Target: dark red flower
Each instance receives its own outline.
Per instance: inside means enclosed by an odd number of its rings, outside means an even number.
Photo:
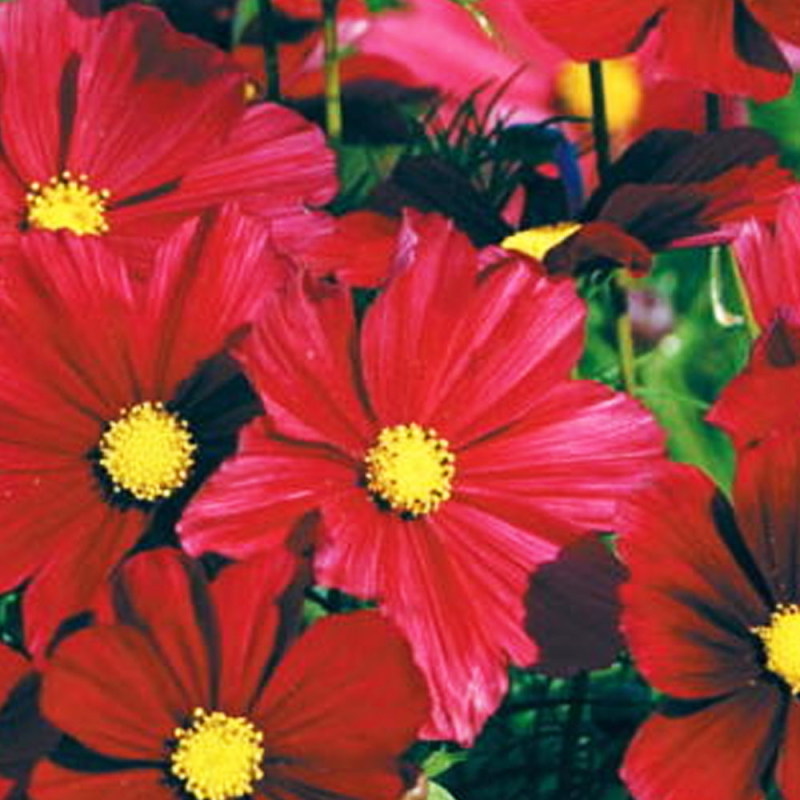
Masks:
[[[5,800],[19,800],[24,796],[31,770],[37,761],[53,748],[58,738],[58,733],[40,717],[38,706],[38,700],[40,681],[30,662],[21,654],[0,643],[0,799]]]
[[[648,271],[653,253],[669,247],[720,243],[732,240],[741,223],[753,217],[774,222],[780,200],[793,181],[791,174],[778,166],[778,145],[767,133],[741,128],[698,135],[687,131],[663,130],[651,132],[629,148],[614,164],[573,223],[521,232],[509,238],[503,245],[541,258],[551,274],[572,274],[620,264],[638,275]]]
[[[399,798],[405,786],[398,759],[413,742],[428,709],[423,679],[412,662],[409,648],[393,626],[374,612],[367,611],[323,619],[287,646],[278,602],[294,570],[288,553],[227,568],[209,584],[196,564],[167,548],[136,555],[122,567],[114,585],[114,621],[79,631],[59,644],[43,676],[42,711],[53,724],[96,755],[92,769],[45,762],[34,773],[30,795],[37,800],[93,800],[113,796],[122,800],[232,800],[245,797],[261,800],[371,800]]]
[[[333,160],[320,131],[289,110],[273,105],[246,106],[244,90],[245,74],[223,52],[174,30],[158,10],[133,4],[100,17],[97,0],[15,0],[0,6],[0,61],[4,78],[0,87],[0,252],[15,251],[22,231],[35,228],[71,231],[81,236],[98,237],[144,269],[156,245],[186,217],[235,198],[247,212],[270,221],[276,237],[289,247],[306,241],[322,225],[308,209],[329,201],[337,189]]]
[[[62,619],[88,607],[100,583],[143,533],[157,508],[172,516],[185,497],[230,448],[237,427],[258,409],[239,370],[215,356],[256,312],[270,288],[283,278],[284,264],[268,252],[265,227],[227,207],[217,216],[187,222],[158,250],[148,284],[131,283],[126,264],[93,238],[41,233],[25,238],[22,255],[4,277],[0,304],[0,591],[7,591],[27,581],[23,612],[28,650],[39,654]]]
[[[579,60],[601,59],[620,56],[638,49],[653,28],[660,37],[660,59],[665,73],[691,82],[708,92],[744,95],[762,101],[774,99],[788,92],[791,86],[792,70],[772,37],[778,37],[800,45],[800,7],[792,0],[517,0],[524,14],[541,33]],[[579,25],[576,20],[591,20],[591,24]]]
[[[775,430],[785,431],[800,427],[800,416],[795,399],[800,391],[800,281],[797,274],[800,261],[800,196],[795,192],[787,196],[782,205],[775,228],[754,222],[746,226],[735,247],[755,317],[763,332],[754,346],[749,363],[744,371],[730,382],[709,414],[708,419],[729,433],[737,447],[745,447],[761,440]]]
[[[349,294],[336,288],[304,290],[299,281],[274,298],[238,355],[256,386],[269,417],[243,429],[238,453],[185,511],[180,527],[183,544],[192,554],[212,550],[236,558],[280,547],[294,519],[320,508],[325,532],[314,559],[318,581],[360,597],[375,599],[406,635],[427,678],[435,706],[425,736],[470,741],[505,693],[507,663],[530,664],[537,652],[524,630],[524,597],[531,571],[588,530],[611,528],[618,496],[650,470],[661,454],[661,434],[639,404],[596,383],[569,379],[583,345],[584,309],[569,283],[553,284],[527,259],[510,259],[479,272],[477,251],[442,218],[424,217],[406,221],[389,284],[357,327]]]
[[[622,515],[620,551],[630,570],[630,580],[623,588],[623,628],[640,671],[653,687],[668,696],[663,706],[639,731],[626,757],[622,775],[636,800],[753,800],[764,797],[768,778],[773,776],[786,800],[798,798],[798,745],[800,741],[800,659],[797,652],[800,633],[800,564],[797,544],[800,531],[800,437],[796,433],[776,436],[741,454],[733,493],[735,511],[701,472],[676,465],[648,489],[638,492]]]

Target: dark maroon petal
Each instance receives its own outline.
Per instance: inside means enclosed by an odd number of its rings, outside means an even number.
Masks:
[[[760,685],[737,692],[728,698],[714,702],[703,709],[672,717],[657,714],[644,724],[629,748],[621,774],[633,796],[640,800],[754,800],[763,797],[761,785],[767,766],[777,751],[781,710],[784,700],[779,689],[772,686]]]
[[[603,221],[586,223],[572,235],[548,251],[543,262],[551,275],[569,275],[573,276],[622,266],[637,275],[647,274],[652,262],[652,254],[643,242],[629,235],[618,225]]]
[[[526,599],[527,616],[526,630],[538,646],[538,653],[534,666],[537,671],[554,676],[569,676],[581,670],[604,668],[613,664],[624,644],[619,627],[621,608],[618,594],[620,586],[627,576],[627,571],[602,542],[593,537],[585,537],[563,550],[555,561],[540,566],[532,575]]]

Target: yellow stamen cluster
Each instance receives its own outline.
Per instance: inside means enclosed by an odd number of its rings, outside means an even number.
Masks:
[[[26,195],[27,207],[27,221],[33,227],[50,231],[67,230],[79,236],[90,235],[101,235],[109,231],[109,226],[106,220],[106,205],[111,193],[107,189],[95,190],[90,187],[87,175],[83,174],[76,176],[67,170],[43,184],[35,182],[31,184]]]
[[[449,443],[430,428],[426,429],[415,422],[384,428],[380,433],[374,446],[369,449],[365,457],[367,488],[390,506],[393,511],[415,515],[429,514],[452,496],[452,484],[455,473],[455,456],[449,449]]]
[[[176,414],[166,410],[161,402],[147,402],[137,404],[123,411],[118,419],[110,423],[99,443],[99,462],[107,474],[116,492],[126,491],[138,500],[148,502],[167,497],[185,484],[194,462],[193,455],[197,448],[187,424]]]
[[[252,723],[243,717],[234,717],[218,711],[209,713],[197,707],[193,712],[191,724],[185,728],[179,728],[174,731],[176,743],[171,759],[170,769],[173,775],[183,782],[184,789],[197,800],[231,800],[252,794],[257,781],[264,777],[261,766],[264,756],[263,733],[257,730]]]
[[[800,606],[793,604],[781,604],[772,612],[769,625],[756,627],[752,631],[759,636],[763,644],[766,657],[766,668],[783,680],[795,694],[800,694]]]
[[[521,231],[506,237],[500,245],[505,249],[515,251],[542,261],[550,250],[576,232],[582,227],[579,223],[565,221],[550,225],[539,226]]]
[[[603,61],[603,75],[607,96],[614,99],[607,109],[609,130],[613,133],[622,133],[630,130],[638,120],[642,108],[644,96],[640,75],[635,59],[629,57]],[[555,91],[561,106],[566,113],[589,118],[593,115],[591,86],[587,64],[568,61],[561,68],[556,76]]]

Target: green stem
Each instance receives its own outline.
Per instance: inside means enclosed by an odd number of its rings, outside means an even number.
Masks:
[[[633,394],[636,388],[635,371],[635,352],[632,327],[624,271],[618,270],[611,285],[612,297],[612,307],[615,312],[615,322],[618,357],[623,386],[626,392]]]
[[[602,62],[593,60],[589,62],[589,72],[592,100],[592,123],[598,178],[601,184],[606,177],[611,163],[610,142],[605,91]]]
[[[722,118],[721,101],[720,96],[714,93],[706,93],[705,98],[705,106],[706,126],[707,132],[716,132],[721,130],[722,126]]]
[[[259,0],[259,13],[262,36],[262,46],[264,51],[265,73],[267,81],[266,94],[266,99],[273,102],[280,102],[282,98],[281,91],[279,60],[275,15],[272,0]]]
[[[338,0],[323,0],[323,10],[324,14],[323,25],[324,60],[325,106],[326,128],[330,144],[335,147],[341,142],[343,127],[340,68],[338,46],[337,17]]]
[[[563,738],[558,770],[558,787],[556,795],[561,800],[569,800],[577,795],[577,788],[573,781],[573,774],[579,742],[584,712],[588,698],[589,682],[589,675],[585,672],[581,672],[572,679],[572,700],[569,706]]]
[[[747,330],[752,340],[758,339],[760,332],[760,328],[753,311],[751,300],[738,263],[732,251],[729,248],[728,253],[735,285],[738,295]]]

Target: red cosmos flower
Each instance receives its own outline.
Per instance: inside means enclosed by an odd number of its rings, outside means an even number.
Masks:
[[[238,454],[228,461],[185,512],[179,530],[184,546],[192,553],[213,551],[237,558],[282,547],[288,527],[300,516],[319,508],[326,531],[313,560],[319,582],[377,602],[406,635],[427,678],[435,705],[424,735],[469,742],[506,691],[506,665],[532,663],[537,650],[524,631],[524,597],[531,571],[586,531],[612,527],[617,497],[649,470],[661,453],[661,435],[652,420],[634,401],[599,384],[568,379],[582,349],[584,310],[569,284],[553,285],[526,259],[509,259],[479,274],[477,254],[465,238],[439,217],[408,220],[387,289],[367,311],[359,332],[348,293],[335,288],[303,290],[298,280],[272,301],[250,337],[237,352],[269,415],[242,430]]]
[[[289,555],[227,568],[209,585],[198,566],[167,548],[137,555],[123,566],[115,583],[115,617],[112,623],[85,629],[61,642],[46,669],[42,695],[43,713],[59,728],[105,760],[84,772],[45,761],[34,773],[30,796],[36,800],[101,800],[111,796],[124,800],[232,800],[245,797],[261,800],[370,800],[399,798],[404,786],[398,758],[413,742],[427,712],[426,689],[405,642],[389,623],[368,611],[328,618],[315,624],[286,650],[286,622],[276,602],[293,573]]]
[[[25,238],[22,255],[5,277],[0,310],[0,592],[27,582],[23,613],[28,650],[39,655],[61,620],[88,607],[100,583],[144,532],[157,507],[172,515],[181,501],[230,447],[235,428],[255,413],[254,400],[237,370],[217,359],[206,364],[255,313],[267,292],[282,276],[283,265],[268,253],[266,228],[226,207],[219,215],[185,223],[159,250],[147,285],[132,284],[125,264],[94,239],[41,233]]]
[[[755,222],[749,223],[736,243],[736,250],[755,316],[764,331],[754,347],[748,367],[728,384],[708,416],[709,420],[730,434],[737,448],[743,448],[761,440],[774,431],[786,431],[800,427],[800,415],[795,399],[800,391],[800,282],[797,277],[800,257],[800,195],[795,192],[788,196],[782,204],[774,230]]]
[[[773,35],[800,45],[800,9],[794,0],[668,0],[517,0],[524,14],[539,31],[579,60],[600,59],[619,56],[635,51],[644,41],[652,28],[657,27],[661,36],[661,61],[666,72],[675,77],[683,78],[710,92],[745,95],[761,101],[774,99],[788,92],[791,85],[791,68],[774,41]],[[575,19],[592,20],[590,25],[575,25]]]
[[[632,575],[623,589],[623,627],[638,667],[655,689],[668,695],[668,701],[639,731],[627,755],[622,774],[636,800],[753,800],[764,797],[767,778],[773,777],[786,800],[797,800],[800,783],[800,703],[800,661],[797,644],[800,633],[800,566],[797,543],[800,520],[800,437],[796,433],[772,436],[768,441],[741,454],[734,491],[735,513],[709,480],[697,470],[675,466],[650,488],[637,494],[622,515],[620,551]]]
[[[158,10],[130,5],[100,18],[97,0],[15,0],[0,7],[0,63],[4,78],[0,91],[0,253],[17,248],[21,231],[38,228],[100,238],[143,268],[157,244],[187,216],[235,198],[247,212],[270,220],[278,238],[289,245],[306,240],[320,226],[307,207],[328,202],[337,189],[332,156],[324,145],[322,133],[289,110],[271,105],[246,106],[244,94],[245,75],[227,56],[211,46],[173,30]]]
[[[4,645],[0,645],[0,799],[5,800],[18,800],[23,797],[31,770],[37,760],[54,747],[59,734],[41,718],[37,706],[39,687],[39,677],[26,657]]]

